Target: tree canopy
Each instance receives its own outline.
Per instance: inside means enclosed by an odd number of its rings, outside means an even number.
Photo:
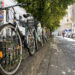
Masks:
[[[35,18],[40,21],[42,25],[47,27],[52,31],[53,31],[60,26],[60,21],[66,13],[67,6],[75,2],[75,0],[18,0],[18,2],[23,2],[27,1],[31,2],[31,5],[30,5],[26,7],[23,7],[30,13],[31,13],[34,17]]]

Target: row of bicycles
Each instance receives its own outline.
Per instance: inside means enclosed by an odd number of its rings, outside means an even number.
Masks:
[[[26,6],[31,3],[26,2],[24,3],[20,3],[12,6],[0,8],[0,11],[4,10],[5,11],[10,10],[8,9],[12,9],[14,10],[14,22],[12,23],[9,22],[9,19],[6,24],[0,26],[0,73],[3,75],[10,75],[15,74],[18,69],[19,69],[23,56],[24,52],[22,51],[27,50],[30,56],[34,55],[36,52],[37,51],[39,50],[39,46],[43,46],[44,43],[48,41],[47,40],[48,37],[46,33],[45,29],[40,27],[41,24],[37,21],[34,19],[30,19],[28,18],[32,16],[29,14],[24,14],[23,17],[27,19],[27,22],[20,20],[22,19],[18,19],[15,17],[16,15],[16,11],[15,13],[14,7],[19,6],[24,6],[22,5]],[[6,15],[8,15],[7,13]]]

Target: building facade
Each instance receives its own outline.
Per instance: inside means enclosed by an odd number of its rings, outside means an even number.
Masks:
[[[72,7],[72,28],[74,34],[75,32],[75,4],[73,4]]]
[[[60,27],[56,30],[60,33],[61,33],[66,30],[68,31],[71,30],[72,32],[72,5],[68,6],[68,9],[66,10],[67,12],[67,13],[60,22]]]
[[[4,10],[0,11],[0,25],[4,23],[4,11],[2,11]],[[0,0],[0,8],[3,7],[4,7],[4,0]]]
[[[5,11],[5,14],[4,14],[4,23],[6,23],[6,20],[8,17],[9,16],[9,22],[13,22],[13,18],[14,18],[14,12],[12,8],[9,9],[9,12],[8,11],[9,15],[6,14],[8,12]],[[16,13],[16,17],[19,18],[19,16],[22,16],[23,19],[23,14],[26,14],[26,10],[18,6],[17,7],[14,7],[14,9]],[[17,4],[17,1],[16,0],[4,0],[4,5],[5,7],[12,6],[12,5],[16,5]],[[10,15],[10,14],[12,14]]]

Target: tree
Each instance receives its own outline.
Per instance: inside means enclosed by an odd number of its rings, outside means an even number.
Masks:
[[[24,7],[27,11],[31,13],[34,17],[35,18],[41,22],[43,26],[49,27],[48,28],[52,31],[53,31],[60,26],[60,21],[66,13],[67,6],[75,2],[75,0],[18,0],[18,2],[23,2],[27,1],[31,2],[31,5],[30,5],[26,7]]]

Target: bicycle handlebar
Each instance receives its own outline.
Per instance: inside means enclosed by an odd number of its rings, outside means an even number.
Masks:
[[[21,3],[18,3],[18,4],[6,7],[0,8],[0,10],[5,10],[11,8],[18,6],[26,6],[32,4],[29,2],[25,2]]]

